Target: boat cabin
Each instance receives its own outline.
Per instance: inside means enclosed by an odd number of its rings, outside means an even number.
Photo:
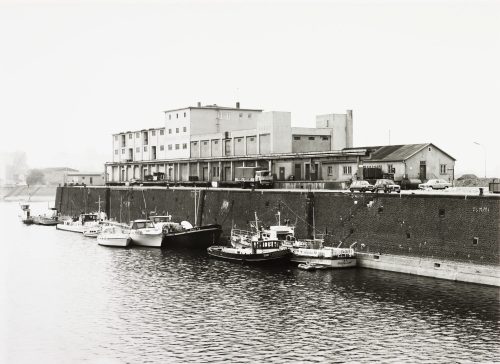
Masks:
[[[155,224],[159,223],[163,223],[170,222],[171,220],[171,215],[168,215],[164,216],[154,216],[150,217],[151,221]]]
[[[148,220],[135,220],[134,222],[133,220],[132,226],[131,228],[135,230],[138,229],[155,228],[155,227],[152,221]]]

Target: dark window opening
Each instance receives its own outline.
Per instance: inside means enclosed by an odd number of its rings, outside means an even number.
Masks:
[[[411,236],[409,232],[406,233],[406,238],[409,239],[410,239]]]
[[[440,267],[440,263],[434,263],[434,267],[439,268]]]
[[[444,217],[445,215],[445,209],[439,209],[439,217]]]
[[[478,245],[479,239],[478,237],[474,237],[472,243],[474,245]]]

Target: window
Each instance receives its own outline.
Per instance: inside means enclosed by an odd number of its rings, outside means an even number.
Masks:
[[[130,133],[128,135],[130,140],[131,138],[132,140],[132,134]]]
[[[140,133],[138,132],[136,132],[136,138],[139,138],[140,137]]]
[[[474,237],[472,243],[474,245],[478,245],[479,239],[478,237]]]
[[[186,112],[184,112],[184,117],[186,117]]]
[[[208,143],[209,142],[205,141],[204,140],[203,145],[207,145]]]
[[[446,174],[446,164],[440,164],[440,174],[442,175]]]
[[[176,113],[176,117],[178,120],[178,113]]]
[[[251,118],[252,116],[253,115],[249,113],[248,116],[248,118]]]
[[[136,153],[140,153],[140,147],[136,147]]]
[[[160,131],[160,135],[164,135],[164,131],[166,130],[162,129]]]
[[[237,138],[237,142],[241,142],[242,140],[242,138]]]
[[[180,145],[179,144],[175,144],[175,148],[176,150],[180,149]]]
[[[193,145],[196,146],[197,144],[197,142],[193,142]]]
[[[219,177],[219,171],[220,171],[218,166],[214,166],[213,169],[213,177]]]
[[[183,145],[183,149],[187,149],[187,143],[184,143]]]
[[[445,209],[439,209],[439,217],[445,217]]]
[[[226,114],[226,119],[229,120],[230,120],[230,114],[228,111]]]
[[[329,137],[327,136],[322,136],[322,140],[324,141],[328,141],[329,139]]]
[[[147,146],[144,146],[144,152],[147,152]]]
[[[333,166],[328,166],[327,171],[328,176],[333,176]]]
[[[118,141],[118,137],[116,134],[114,137],[115,142],[116,141]]]
[[[254,141],[254,137],[250,137],[249,139],[252,143]]]
[[[160,145],[160,151],[164,151],[164,145]]]
[[[168,150],[172,150],[172,146],[170,143],[168,146]]]
[[[326,120],[326,127],[329,127],[329,120]]]
[[[171,120],[171,114],[169,114],[169,120]]]
[[[152,136],[156,136],[156,131],[154,130],[150,133],[152,133]]]
[[[90,184],[93,184],[93,177],[89,177],[90,181]]]
[[[179,133],[179,128],[176,128],[176,133]]]
[[[239,117],[242,118],[243,117],[243,113],[239,113]]]
[[[172,134],[172,129],[169,129],[168,132],[170,134]]]
[[[308,140],[315,140],[315,137],[314,136],[310,136],[309,138],[308,136]]]
[[[118,155],[118,150],[116,150],[118,149],[114,150],[114,154],[117,155]]]
[[[348,174],[352,174],[352,166],[343,166],[343,174],[347,175]]]
[[[187,127],[183,127],[183,132],[187,132]]]
[[[218,144],[218,140],[214,140],[214,144]]]
[[[121,154],[125,154],[125,150],[124,147],[121,151]]]
[[[300,136],[294,136],[294,140],[300,140],[301,139]]]
[[[387,167],[388,174],[389,173],[395,173],[395,170],[392,164],[388,164]]]

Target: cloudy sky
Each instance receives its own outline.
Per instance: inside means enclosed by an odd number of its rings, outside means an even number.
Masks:
[[[232,105],[238,100],[246,107],[291,111],[293,126],[313,126],[315,114],[354,110],[354,146],[380,145],[391,144],[432,142],[457,159],[457,174],[468,171],[484,176],[484,154],[488,162],[488,175],[500,177],[499,141],[500,117],[500,1],[271,1],[253,2],[231,1],[20,1],[0,0],[0,115],[2,135],[0,151],[25,150],[31,167],[68,166],[84,170],[102,170],[104,162],[111,159],[111,133],[163,125],[162,110],[193,105],[198,101],[208,104]]]

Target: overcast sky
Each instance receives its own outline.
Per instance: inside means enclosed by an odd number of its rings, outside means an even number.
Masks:
[[[457,159],[456,171],[484,175],[484,150],[488,158],[488,175],[500,177],[499,145],[500,115],[500,1],[304,1],[286,2],[198,1],[68,1],[48,2],[0,0],[0,115],[2,135],[0,150],[26,150],[30,167],[67,166],[83,170],[103,170],[103,163],[112,159],[111,133],[163,125],[163,110],[202,103],[232,106],[238,99],[244,107],[291,111],[293,126],[313,126],[316,114],[354,110],[354,146],[389,144],[396,144],[432,142]]]

